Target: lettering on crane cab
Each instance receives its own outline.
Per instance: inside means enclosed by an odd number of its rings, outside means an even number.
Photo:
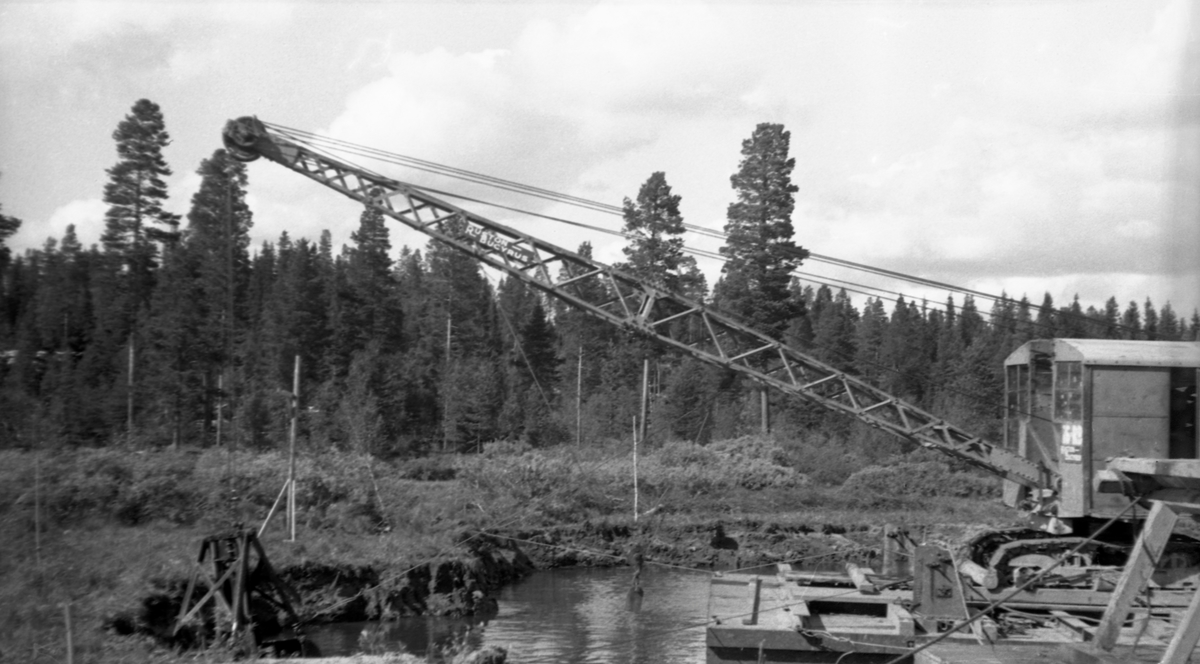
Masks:
[[[479,225],[468,220],[461,215],[456,215],[442,223],[443,229],[447,234],[464,239],[469,239],[475,243],[489,250],[503,255],[513,260],[528,261],[533,259],[528,251],[511,243],[503,238]]]
[[[1061,433],[1060,456],[1063,461],[1078,463],[1082,462],[1083,434],[1082,425],[1078,424],[1061,424]]]

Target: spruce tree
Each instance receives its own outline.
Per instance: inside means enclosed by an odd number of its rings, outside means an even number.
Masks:
[[[0,212],[0,274],[6,268],[8,263],[11,259],[11,252],[7,245],[8,238],[15,234],[22,224],[21,220],[11,216],[6,215]]]
[[[1071,305],[1060,310],[1059,321],[1057,329],[1059,336],[1065,338],[1087,338],[1089,334],[1089,321],[1080,304],[1078,294],[1075,294]]]
[[[1099,315],[1099,323],[1097,331],[1094,335],[1096,338],[1111,339],[1117,339],[1122,338],[1120,326],[1120,309],[1115,296],[1110,298],[1106,301],[1104,310]]]
[[[391,273],[392,262],[390,257],[391,245],[385,219],[379,210],[369,207],[362,212],[358,229],[350,235],[354,246],[349,250],[346,268],[347,288],[350,299],[347,311],[350,332],[356,337],[355,349],[359,350],[372,340],[380,344],[379,352],[386,355],[398,351],[402,344],[403,326],[396,285]]]
[[[244,164],[234,159],[222,149],[217,149],[210,158],[203,160],[198,170],[201,180],[200,188],[193,197],[188,215],[188,238],[186,250],[192,254],[196,280],[195,315],[200,316],[200,324],[192,341],[202,362],[212,396],[227,401],[232,406],[224,412],[230,416],[236,391],[235,352],[240,335],[244,334],[246,313],[244,300],[249,278],[249,231],[252,224],[251,212],[245,201],[246,173]]]
[[[794,244],[791,216],[794,208],[794,193],[799,189],[790,182],[795,160],[788,156],[790,133],[780,124],[763,123],[758,125],[751,137],[743,142],[739,170],[730,178],[738,199],[728,207],[725,244],[720,251],[728,259],[722,270],[723,275],[714,290],[714,299],[721,308],[743,318],[758,330],[779,339],[791,320],[802,311],[801,304],[792,297],[789,289],[791,274],[807,255],[807,251]]]
[[[855,373],[860,377],[875,384],[883,369],[882,346],[887,333],[888,317],[881,298],[868,298],[863,308],[857,331],[855,362]]]
[[[1046,292],[1041,305],[1038,310],[1033,331],[1035,338],[1051,339],[1056,337],[1060,328],[1059,322],[1061,319],[1054,307],[1053,300],[1049,292]]]
[[[1171,305],[1170,302],[1166,302],[1160,311],[1159,318],[1159,337],[1164,340],[1171,341],[1179,340],[1181,336],[1180,322]]]
[[[1160,339],[1160,325],[1159,314],[1155,309],[1150,298],[1148,296],[1144,305],[1144,338],[1148,340],[1156,340]]]
[[[1144,338],[1142,327],[1141,316],[1137,302],[1131,300],[1121,319],[1121,325],[1120,338],[1132,340],[1138,340]]]

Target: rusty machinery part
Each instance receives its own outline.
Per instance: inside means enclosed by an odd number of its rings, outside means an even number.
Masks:
[[[1084,537],[1057,537],[1041,531],[1021,528],[987,532],[976,537],[963,546],[962,555],[988,570],[989,576],[985,588],[994,591],[1018,585],[1026,578],[1050,565],[1085,541]],[[1087,587],[1099,577],[1118,575],[1132,547],[1133,538],[1119,536],[1105,541],[1091,541],[1074,553],[1076,560],[1067,561],[1059,567],[1060,573],[1043,580],[1038,587]],[[1168,575],[1168,582],[1200,575],[1200,540],[1176,533],[1171,538],[1157,568]]]

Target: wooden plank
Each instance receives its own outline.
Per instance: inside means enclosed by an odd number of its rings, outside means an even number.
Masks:
[[[1121,577],[1111,597],[1095,636],[1096,645],[1102,650],[1109,651],[1115,645],[1122,625],[1128,616],[1137,597],[1145,587],[1151,576],[1177,521],[1177,514],[1163,503],[1155,502],[1146,520]]]
[[[879,594],[879,589],[868,579],[869,575],[874,575],[874,571],[870,568],[864,567],[860,567],[853,563],[846,563],[845,568],[851,580],[860,593],[870,595],[875,595]]]
[[[1127,473],[1132,473],[1144,475],[1160,475],[1178,479],[1191,479],[1200,480],[1200,460],[1190,459],[1167,459],[1118,457],[1109,460],[1107,466],[1112,469]]]
[[[745,625],[756,625],[758,622],[761,598],[762,577],[756,577],[748,583],[752,596],[752,604],[749,617],[743,618],[742,623]]]
[[[1078,644],[1066,644],[1061,646],[1058,651],[1059,660],[1065,664],[1129,664],[1129,660],[1120,655],[1098,650],[1091,644],[1084,645]]]
[[[1076,616],[1062,610],[1051,610],[1050,613],[1054,617],[1064,626],[1070,630],[1075,634],[1081,637],[1083,641],[1088,641],[1093,638],[1093,634],[1091,626]]]
[[[906,609],[900,605],[896,604],[889,604],[887,609],[888,613],[888,617],[892,622],[898,635],[904,637],[913,637],[915,634],[915,623],[913,615]]]
[[[1200,591],[1197,591],[1187,609],[1180,618],[1179,626],[1175,634],[1172,638],[1162,659],[1162,664],[1184,664],[1192,654],[1200,638]]]
[[[826,572],[793,571],[782,574],[786,579],[802,585],[839,585],[846,586],[853,585],[851,578],[844,573]]]

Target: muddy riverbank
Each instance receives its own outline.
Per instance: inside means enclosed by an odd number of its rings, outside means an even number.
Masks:
[[[278,568],[281,576],[302,598],[297,610],[308,624],[384,620],[413,616],[469,617],[495,611],[497,591],[537,569],[626,566],[631,550],[641,548],[646,564],[709,570],[730,570],[788,562],[812,567],[836,568],[848,561],[871,564],[877,556],[882,534],[878,527],[748,520],[671,522],[653,521],[639,525],[620,521],[601,521],[537,529],[462,533],[456,553],[434,561],[395,561],[385,565],[328,564],[312,561]],[[142,600],[139,609],[114,615],[107,624],[116,634],[146,634],[174,646],[195,646],[201,639],[195,633],[172,634],[188,579],[178,578],[160,584],[156,591]]]

